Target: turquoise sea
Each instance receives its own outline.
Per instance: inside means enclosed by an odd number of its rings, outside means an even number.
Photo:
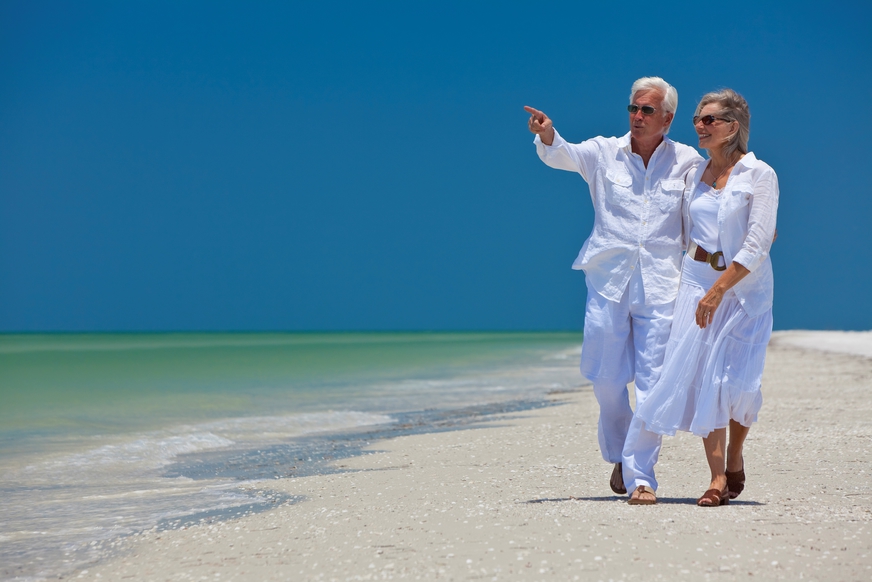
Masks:
[[[120,538],[153,528],[181,527],[206,519],[221,519],[297,500],[277,498],[269,489],[269,479],[338,470],[330,461],[358,453],[367,441],[412,431],[445,430],[474,423],[482,414],[542,406],[547,392],[576,389],[582,382],[577,367],[581,333],[171,333],[163,334],[0,334],[0,580],[37,580],[64,575],[106,557]]]

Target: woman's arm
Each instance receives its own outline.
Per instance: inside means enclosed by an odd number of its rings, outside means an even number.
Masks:
[[[754,183],[754,191],[750,204],[747,231],[741,248],[731,263],[700,301],[695,314],[696,322],[702,329],[712,322],[714,313],[719,306],[726,292],[740,281],[764,261],[776,236],[776,217],[779,194],[778,182],[774,171],[768,167]]]
[[[768,257],[770,248],[776,236],[776,219],[779,195],[779,189],[777,177],[772,169],[767,167],[754,183],[753,193],[749,205],[749,216],[745,238],[740,249],[732,259],[753,271]]]
[[[695,314],[696,322],[699,327],[704,328],[713,320],[714,312],[719,306],[726,292],[751,272],[741,264],[734,261],[727,268],[700,301]]]

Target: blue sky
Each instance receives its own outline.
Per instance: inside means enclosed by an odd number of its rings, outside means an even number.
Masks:
[[[748,99],[752,114],[750,149],[776,169],[780,180],[779,238],[772,253],[776,277],[775,328],[871,329],[870,192],[864,173],[871,155],[872,3],[748,2],[718,8],[697,3],[471,2],[8,2],[0,3],[0,331],[581,329],[584,298],[583,275],[569,268],[591,227],[592,211],[587,187],[578,175],[547,169],[536,157],[522,105],[544,109],[570,141],[626,133],[628,88],[640,76],[661,75],[679,90],[679,109],[670,137],[696,146],[689,118],[700,95],[720,87],[733,87]]]

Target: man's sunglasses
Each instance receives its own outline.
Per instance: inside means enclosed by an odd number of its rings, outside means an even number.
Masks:
[[[713,115],[708,115],[704,116],[695,116],[691,119],[694,126],[700,121],[707,126],[712,124],[715,120],[719,120],[727,122],[731,122],[734,120],[724,118],[716,117]]]
[[[652,115],[657,111],[653,106],[647,105],[639,106],[635,104],[629,104],[627,110],[632,114],[636,114],[640,109],[644,115],[648,116]]]

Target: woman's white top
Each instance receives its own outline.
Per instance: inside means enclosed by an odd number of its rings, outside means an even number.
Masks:
[[[734,261],[745,267],[751,272],[732,288],[743,308],[751,318],[764,312],[772,306],[774,283],[772,268],[769,252],[775,232],[779,191],[777,177],[773,169],[749,152],[736,164],[718,198],[717,229],[722,251],[727,265]],[[683,214],[685,225],[685,249],[689,245],[694,223],[690,210],[691,203],[707,164],[701,164],[694,173],[691,184],[685,191]]]
[[[720,190],[716,190],[704,182],[700,182],[690,205],[690,213],[693,223],[690,238],[708,252],[713,253],[721,250],[719,240],[717,219],[719,208],[719,198]]]

